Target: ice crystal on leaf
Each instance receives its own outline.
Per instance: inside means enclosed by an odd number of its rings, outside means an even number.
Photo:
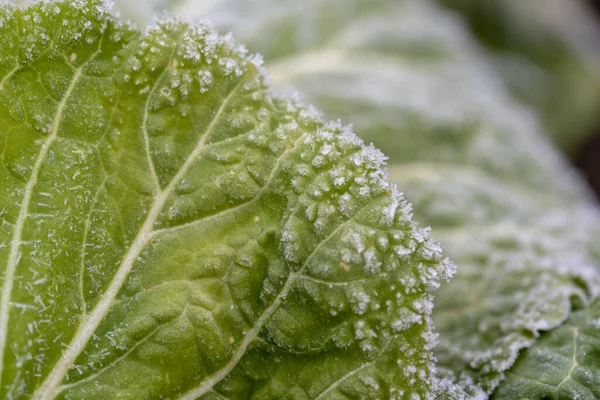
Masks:
[[[296,92],[325,112],[326,117],[354,123],[354,131],[368,142],[373,141],[389,159],[390,178],[414,205],[415,219],[427,223],[459,267],[457,276],[437,292],[432,316],[440,337],[436,350],[438,399],[482,399],[493,395],[493,391],[516,367],[526,383],[526,368],[538,361],[535,348],[546,354],[545,332],[562,329],[570,314],[600,293],[599,215],[579,181],[545,137],[560,130],[570,140],[587,113],[596,113],[599,81],[590,79],[589,66],[581,66],[581,58],[564,53],[589,48],[584,42],[568,49],[582,29],[568,30],[565,49],[558,37],[546,34],[565,28],[564,23],[578,7],[576,2],[555,1],[543,9],[535,9],[534,2],[418,0],[320,0],[298,2],[293,0],[224,0],[207,7],[206,2],[184,0],[172,6],[189,16],[208,17],[223,31],[230,30],[247,44],[249,50],[262,52],[274,85],[283,91]],[[438,253],[436,243],[418,239],[422,232],[395,230],[389,235],[375,234],[371,242],[353,240],[351,231],[343,238],[341,268],[353,270],[353,263],[364,262],[365,272],[385,273],[397,265],[384,259],[378,268],[377,251],[393,252],[397,260],[410,259],[416,253],[425,256]],[[335,168],[330,175],[331,182],[318,181],[309,192],[310,201],[320,203],[329,200],[329,191],[351,185],[355,188],[331,202],[344,215],[371,194],[372,187],[382,176],[356,172],[366,163],[380,157],[366,149],[349,155],[347,172]],[[551,398],[594,398],[599,367],[588,357],[578,357],[588,365],[572,369],[577,376],[567,379],[556,392],[543,394]],[[491,44],[504,46],[490,57],[490,49],[483,49],[463,19],[439,3],[464,11],[480,34],[490,30]],[[417,279],[413,276],[401,277],[402,293],[411,294],[422,284],[438,285],[436,275],[429,272]],[[317,175],[327,163],[327,156],[306,152],[301,161]],[[535,64],[524,72],[513,66],[545,58],[557,60],[555,67]],[[568,377],[572,362],[556,362],[552,379]],[[533,384],[519,384],[506,398],[527,397]],[[407,202],[386,205],[386,210],[398,209],[403,216],[412,214]],[[411,398],[411,394],[396,390],[389,397]],[[309,215],[317,221],[318,207],[308,205]],[[576,28],[587,26],[580,17],[570,21]],[[525,348],[531,361],[517,361]],[[294,181],[300,185],[306,178],[298,175]],[[569,340],[568,329],[558,336]],[[314,227],[326,227],[326,218]],[[358,310],[367,301],[355,301]],[[545,29],[535,25],[544,18]],[[523,98],[536,108],[524,106]]]
[[[339,122],[325,123],[316,109],[273,94],[262,71],[260,57],[251,56],[229,36],[221,36],[208,25],[162,14],[140,31],[110,14],[110,3],[97,0],[76,0],[39,3],[23,9],[4,2],[0,10],[0,165],[0,397],[8,399],[95,398],[261,398],[396,397],[425,399],[433,397],[433,347],[436,341],[431,322],[433,291],[455,271],[432,237],[412,220],[408,203],[387,178],[384,154],[365,143]]]

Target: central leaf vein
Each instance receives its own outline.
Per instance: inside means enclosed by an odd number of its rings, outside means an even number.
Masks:
[[[112,307],[116,298],[138,258],[152,237],[152,232],[160,214],[170,196],[185,176],[203,150],[214,128],[221,118],[232,99],[248,77],[247,75],[241,79],[224,100],[194,149],[189,155],[177,173],[172,179],[167,187],[156,195],[152,205],[138,234],[129,249],[108,287],[92,311],[82,321],[71,341],[43,382],[32,396],[32,400],[38,400],[55,397],[60,392],[60,385],[67,373],[84,349],[90,339]]]
[[[51,126],[49,134],[43,143],[37,156],[28,181],[24,190],[23,199],[21,203],[17,220],[14,227],[12,239],[10,245],[10,252],[8,257],[0,301],[0,383],[1,383],[4,364],[4,359],[8,330],[8,325],[10,314],[10,304],[17,265],[18,265],[21,257],[21,249],[23,232],[25,224],[29,216],[28,212],[34,190],[37,184],[39,175],[43,164],[47,158],[51,147],[58,137],[58,133],[67,103],[80,79],[83,70],[101,51],[103,36],[99,41],[98,49],[82,66],[75,70],[74,74],[66,91],[57,107],[55,117]]]

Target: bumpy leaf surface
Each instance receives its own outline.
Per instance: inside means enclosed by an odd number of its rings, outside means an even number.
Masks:
[[[493,399],[514,399],[519,398],[557,400],[586,399],[595,399],[600,398],[600,301],[597,300],[593,305],[574,312],[563,326],[544,334],[536,345],[522,354],[494,395]]]
[[[431,347],[436,343],[431,324],[432,293],[453,269],[429,234],[411,221],[410,207],[385,177],[384,156],[339,123],[323,123],[317,111],[272,95],[256,57],[246,57],[244,49],[227,36],[220,36],[203,24],[190,24],[176,18],[155,19],[141,32],[112,17],[105,2],[80,0],[61,3],[45,2],[24,9],[2,2],[0,17],[0,399],[142,399],[146,398],[225,399],[430,398],[433,372]]]
[[[545,133],[564,149],[571,150],[580,144],[581,139],[596,127],[600,102],[600,48],[597,38],[600,34],[596,17],[585,0],[546,0],[542,8],[536,0],[436,0],[441,4],[459,12],[461,16],[452,16],[451,19],[464,18],[470,35],[486,46],[486,50],[479,56],[490,61],[490,66],[517,99],[533,106],[542,118]],[[285,2],[279,5],[273,1],[265,14],[255,14],[257,30],[262,23],[271,29],[278,25],[277,18],[286,12],[286,8],[305,14],[302,18],[303,27],[293,28],[294,24],[283,29],[289,34],[280,37],[259,38],[261,43],[270,45],[281,44],[281,50],[286,46],[286,40],[295,36],[308,46],[347,17],[352,18],[353,12],[333,1],[308,1],[318,13]],[[243,16],[232,7],[236,2],[219,0],[115,0],[124,15],[136,21],[145,22],[156,12],[166,8],[175,10],[187,16],[216,18],[239,35],[249,33],[245,29],[253,25],[238,19]],[[370,7],[384,4],[383,0],[365,1],[361,7],[368,12]],[[245,13],[250,13],[257,3],[237,2]],[[317,22],[323,10],[329,15],[327,21]],[[272,54],[268,47],[261,50]]]
[[[212,18],[222,30],[231,30],[254,50],[263,52],[274,82],[282,90],[297,91],[332,116],[354,122],[357,133],[383,149],[390,158],[391,177],[414,203],[418,218],[430,224],[460,268],[456,278],[438,292],[433,316],[440,333],[440,344],[436,350],[442,391],[439,398],[484,397],[497,386],[522,349],[533,345],[542,332],[558,327],[567,319],[573,302],[584,303],[598,293],[600,262],[598,241],[600,225],[597,211],[579,180],[545,139],[545,133],[534,112],[516,102],[465,25],[452,13],[429,1],[359,1],[337,0],[300,2],[294,1],[249,1],[179,2],[173,7],[186,15]]]

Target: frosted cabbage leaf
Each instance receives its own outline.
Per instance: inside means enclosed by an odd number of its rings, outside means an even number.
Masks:
[[[386,179],[385,157],[372,146],[367,146],[340,122],[324,123],[317,111],[271,93],[257,57],[251,57],[229,36],[220,36],[204,24],[191,24],[172,16],[156,19],[140,32],[110,15],[107,3],[91,0],[59,2],[42,2],[25,9],[3,2],[0,8],[0,339],[0,397],[8,399],[201,398],[252,398],[431,397],[433,370],[431,347],[436,343],[430,319],[433,292],[454,270],[429,233],[412,222],[410,206]]]
[[[584,0],[546,0],[541,8],[537,0],[436,0],[441,4],[459,12],[458,16],[446,13],[446,20],[464,19],[463,31],[486,47],[477,57],[489,61],[489,69],[502,77],[498,82],[506,85],[516,100],[530,104],[541,117],[544,132],[563,148],[573,150],[585,135],[591,133],[597,120],[597,110],[600,106],[600,46],[597,41],[600,31],[594,13]],[[292,2],[236,2],[219,0],[115,0],[124,16],[143,23],[156,12],[166,8],[187,16],[203,18],[207,17],[248,40],[247,35],[258,34],[256,43],[261,52],[280,55],[291,52],[299,44],[301,48],[316,46],[340,26],[356,15],[355,6],[367,13],[384,6],[388,0],[366,0],[349,2],[326,0],[308,0],[296,5]],[[302,23],[280,24],[279,18],[294,13]],[[410,35],[416,34],[431,22],[424,20]],[[261,36],[267,30],[279,30],[279,35]],[[414,50],[429,52],[436,43],[430,42],[428,47]],[[252,14],[254,22],[242,21],[244,15]],[[389,16],[379,20],[384,24],[393,24]]]
[[[530,398],[536,398],[552,400],[589,399],[595,399],[600,397],[600,300],[590,306],[577,309],[561,327],[544,334],[536,345],[520,356],[493,398],[498,400],[519,398],[525,394]]]
[[[467,27],[455,14],[428,0],[385,1],[337,0],[300,2],[294,1],[177,1],[172,7],[189,15],[211,18],[222,30],[230,30],[253,50],[262,52],[275,85],[283,90],[296,91],[332,117],[352,121],[359,136],[380,146],[389,157],[391,177],[414,203],[417,217],[430,225],[460,269],[455,279],[440,289],[432,315],[440,332],[440,345],[436,348],[438,375],[443,381],[441,398],[486,398],[498,386],[522,349],[534,346],[541,333],[560,327],[571,313],[572,304],[586,303],[596,296],[600,287],[599,220],[597,208],[573,171],[549,143],[536,113],[514,98]]]

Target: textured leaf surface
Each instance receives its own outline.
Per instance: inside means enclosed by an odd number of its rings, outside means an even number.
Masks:
[[[426,398],[431,396],[433,335],[431,324],[432,293],[453,269],[429,234],[411,221],[410,207],[386,179],[383,155],[339,123],[323,123],[317,111],[272,95],[256,58],[248,58],[241,46],[201,24],[190,24],[175,18],[156,19],[141,32],[111,17],[104,2],[84,0],[62,3],[44,2],[23,10],[3,2],[0,11],[0,255],[0,399],[213,398]]]
[[[493,399],[538,399],[559,400],[582,399],[596,399],[600,397],[600,300],[590,306],[574,312],[563,326],[544,334],[535,346],[522,354],[494,395]]]
[[[540,116],[546,133],[563,148],[571,151],[598,123],[597,111],[600,106],[600,49],[597,38],[600,34],[594,12],[582,1],[547,0],[541,8],[537,0],[501,0],[491,1],[469,0],[438,0],[437,2],[459,12],[461,16],[451,16],[465,20],[470,35],[485,45],[486,50],[478,56],[489,60],[491,69],[498,75],[517,100],[533,106]],[[287,32],[282,36],[258,39],[261,52],[272,54],[272,46],[276,46],[276,55],[288,45],[287,40],[296,36],[306,45],[313,45],[323,38],[322,34],[332,30],[353,13],[331,1],[309,1],[316,13],[286,2],[279,4],[272,2],[267,13],[255,13],[255,23],[241,22],[239,9],[250,14],[257,3],[238,2],[238,10],[230,6],[234,3],[223,0],[161,0],[143,1],[143,6],[137,1],[116,0],[125,16],[139,22],[146,22],[153,13],[168,8],[187,16],[215,18],[238,35],[245,35],[251,32],[248,28],[259,31],[265,26]],[[303,14],[302,23],[280,28],[277,16],[288,14],[286,10],[293,9]],[[362,2],[365,10],[385,3],[380,0]],[[324,10],[329,18],[319,21]]]
[[[456,278],[437,293],[434,319],[441,335],[437,351],[439,376],[448,378],[442,386],[457,382],[456,397],[483,397],[495,387],[517,358],[519,350],[533,345],[541,332],[561,325],[569,315],[572,301],[584,302],[597,293],[599,280],[598,214],[578,180],[547,141],[536,114],[515,101],[469,31],[455,15],[428,1],[329,1],[299,2],[267,1],[180,2],[174,8],[187,14],[212,18],[222,30],[231,30],[254,50],[264,53],[275,84],[283,90],[298,91],[332,117],[341,117],[355,123],[356,132],[385,151],[390,158],[391,177],[414,203],[418,218],[430,224],[460,268]],[[445,398],[454,395],[451,390],[439,395]]]

